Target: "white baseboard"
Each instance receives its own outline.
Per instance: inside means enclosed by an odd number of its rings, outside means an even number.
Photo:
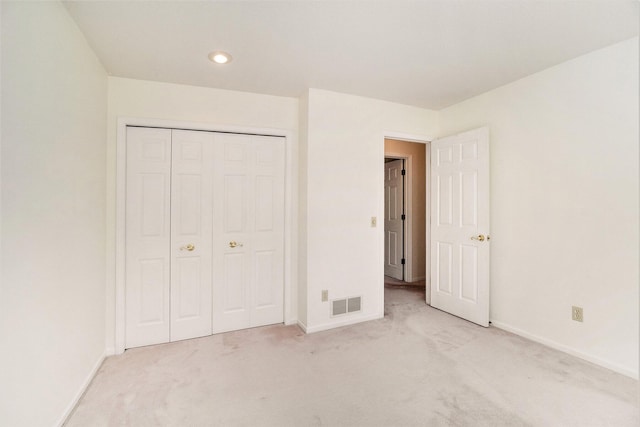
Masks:
[[[293,317],[294,318],[286,319],[284,322],[285,325],[287,326],[299,324],[297,318]]]
[[[313,333],[332,329],[336,328],[355,324],[368,321],[382,318],[385,315],[375,314],[372,315],[361,317],[347,319],[340,321],[322,324],[310,327],[306,325],[303,328],[302,324],[301,326],[306,333]]]
[[[115,349],[115,347],[107,347],[105,351],[105,357],[112,356],[116,354]]]
[[[598,365],[634,379],[639,379],[639,372],[600,358],[580,351],[571,347],[559,343],[527,332],[518,328],[512,326],[495,320],[491,320],[491,325],[495,327],[515,334],[555,349]]]
[[[89,373],[82,384],[78,391],[56,424],[58,427],[62,427],[75,408],[80,399],[83,395],[99,369],[105,359],[106,354],[102,354],[98,359]]]
[[[307,325],[301,321],[299,320],[298,319],[297,324],[303,331],[303,332],[307,333]]]

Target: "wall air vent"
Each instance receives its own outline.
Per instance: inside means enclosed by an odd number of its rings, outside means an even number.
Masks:
[[[355,297],[353,298],[349,298],[347,301],[347,312],[351,313],[352,312],[356,312],[361,310],[361,297]]]
[[[343,315],[350,313],[357,312],[361,311],[361,296],[354,297],[341,299],[332,301],[331,310],[331,317]]]
[[[340,300],[334,300],[332,303],[332,316],[334,316],[346,314],[347,310],[347,303],[346,299],[342,299]]]

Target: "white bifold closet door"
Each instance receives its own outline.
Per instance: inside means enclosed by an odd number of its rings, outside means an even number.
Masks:
[[[126,348],[204,336],[211,333],[283,322],[284,138],[178,130],[128,127],[127,132],[126,225]]]

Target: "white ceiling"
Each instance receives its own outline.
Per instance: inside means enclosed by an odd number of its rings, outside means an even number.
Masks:
[[[152,2],[130,1],[67,1],[65,5],[109,73],[115,76],[286,96],[297,97],[307,88],[325,89],[434,109],[442,108],[593,50],[638,35],[639,3],[635,0],[540,0],[322,1],[299,0],[295,1],[216,1],[196,2],[174,1]],[[226,66],[212,64],[207,57],[208,52],[219,49],[229,51],[235,59]]]

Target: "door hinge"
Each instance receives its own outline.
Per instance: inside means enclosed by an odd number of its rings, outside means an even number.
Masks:
[[[406,175],[406,171],[404,168],[401,172],[401,175],[404,176]]]
[[[405,265],[405,260],[403,257],[401,260],[401,265]]]
[[[405,221],[404,220],[406,219],[406,215],[404,214],[401,215],[401,220]]]

